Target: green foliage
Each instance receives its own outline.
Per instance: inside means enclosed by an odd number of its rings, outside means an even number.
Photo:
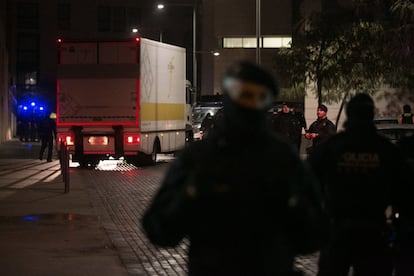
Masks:
[[[414,5],[413,1],[405,0],[396,0],[387,8],[388,12],[376,18],[364,12],[365,1],[354,1],[353,10],[316,12],[300,21],[294,37],[292,48],[280,49],[276,54],[274,60],[275,68],[278,72],[285,87],[284,92],[299,95],[298,89],[304,88],[306,81],[314,82],[316,87],[314,92],[319,102],[341,102],[349,95],[355,92],[361,91],[373,93],[384,83],[390,84],[394,87],[414,87],[414,76],[413,72],[414,58]]]

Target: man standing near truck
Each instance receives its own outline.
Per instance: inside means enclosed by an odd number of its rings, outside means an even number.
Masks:
[[[38,125],[39,137],[41,141],[41,146],[39,155],[39,159],[43,161],[43,156],[46,149],[47,148],[48,149],[47,154],[47,162],[52,162],[53,144],[54,139],[57,137],[56,134],[56,126],[55,121],[52,117],[52,114],[48,115],[46,112],[42,117]]]

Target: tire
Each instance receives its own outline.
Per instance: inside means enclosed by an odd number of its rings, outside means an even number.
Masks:
[[[139,161],[138,155],[132,155],[134,156],[130,156],[126,157],[126,162],[133,165],[137,167],[141,165]]]
[[[79,160],[80,168],[87,169],[94,169],[99,163],[99,159],[95,158],[92,158],[84,157]]]
[[[138,156],[139,164],[143,166],[154,166],[156,163],[157,154],[159,151],[159,144],[158,140],[155,140],[153,146],[153,148],[151,154],[147,154],[140,152],[139,152]]]

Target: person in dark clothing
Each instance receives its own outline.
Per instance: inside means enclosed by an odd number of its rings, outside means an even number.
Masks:
[[[312,147],[307,149],[309,154],[315,147],[319,145],[325,141],[330,137],[336,133],[336,128],[333,122],[327,118],[327,114],[328,108],[322,104],[317,107],[317,120],[312,123],[309,128],[307,133],[305,135],[306,139],[312,140]]]
[[[400,115],[398,120],[400,124],[413,124],[414,122],[414,114],[412,113],[411,112],[411,107],[407,104],[403,106],[403,113]]]
[[[395,272],[395,276],[409,276],[414,275],[414,214],[410,214],[407,219],[400,220],[398,224],[399,233],[398,234],[398,238],[396,246],[397,250],[397,254]],[[401,138],[397,143],[397,145],[408,160],[410,164],[411,168],[411,176],[413,175],[414,167],[414,135]],[[408,185],[412,185],[412,181],[408,178],[404,181]]]
[[[282,103],[282,111],[274,116],[272,123],[273,130],[278,134],[285,138],[290,143],[299,150],[300,142],[301,128],[301,123],[295,115],[291,113],[290,109],[287,103]]]
[[[413,167],[414,167],[414,135],[410,135],[412,136],[407,136],[400,139],[397,143],[397,144],[401,150],[409,160]]]
[[[38,126],[39,136],[39,137],[41,141],[41,146],[39,154],[39,159],[43,161],[43,156],[46,149],[47,148],[48,149],[47,154],[47,162],[51,162],[52,160],[53,146],[53,142],[56,137],[56,125],[54,119],[51,119],[49,116],[45,115],[44,116],[40,121]]]
[[[317,214],[321,214],[320,195],[312,174],[304,165],[293,148],[279,138],[275,137],[269,128],[266,114],[278,92],[278,88],[271,74],[260,66],[247,61],[241,61],[229,67],[223,82],[224,98],[224,106],[207,138],[192,144],[181,152],[180,156],[171,164],[158,191],[152,200],[142,219],[142,225],[149,240],[156,245],[166,247],[177,246],[185,237],[190,241],[188,268],[188,275],[210,275],[221,276],[242,275],[246,276],[261,275],[293,275],[293,257],[301,251],[312,252],[318,249],[319,244],[315,243],[306,248],[298,248],[305,245],[305,241],[314,242],[317,237],[311,233],[310,225],[317,225]]]
[[[321,250],[319,262],[319,276],[347,276],[351,265],[355,275],[373,276],[392,275],[392,254],[390,245],[393,237],[390,225],[386,221],[385,210],[389,206],[398,211],[400,216],[406,218],[411,216],[408,212],[409,203],[413,196],[411,184],[403,180],[411,174],[407,161],[396,146],[377,133],[373,120],[374,116],[374,104],[372,99],[369,95],[361,93],[352,97],[346,108],[347,118],[344,131],[337,134],[315,148],[308,158],[310,164],[321,183],[323,189],[324,201],[331,223],[329,241],[325,249]]]
[[[209,113],[207,113],[201,124],[200,130],[203,131],[203,139],[205,139],[207,137],[210,130],[210,129],[214,127],[214,123],[213,116]]]
[[[306,134],[307,130],[308,132],[307,127],[307,123],[305,117],[303,113],[303,109],[300,107],[296,107],[294,113],[294,114],[298,119],[300,123],[300,130],[298,134],[298,146],[299,150],[300,150],[302,139],[302,128]]]
[[[29,122],[27,118],[23,117],[20,122],[20,132],[19,130],[20,136],[20,141],[24,142],[28,142],[29,140]]]
[[[33,142],[37,140],[38,129],[36,128],[38,128],[37,124],[35,120],[31,120],[30,122],[29,120],[29,131],[30,141],[32,141]]]

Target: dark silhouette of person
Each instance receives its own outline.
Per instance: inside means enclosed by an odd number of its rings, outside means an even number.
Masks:
[[[397,251],[395,272],[395,276],[407,276],[414,275],[414,266],[413,268],[414,260],[414,215],[411,207],[411,213],[406,215],[405,217],[401,217],[398,222],[398,237],[396,247]],[[401,150],[401,151],[407,158],[411,166],[411,177],[414,170],[414,135],[402,137],[397,143],[397,145]],[[405,182],[405,183],[412,186],[412,181],[408,177]]]
[[[22,116],[20,123],[20,132],[19,130],[20,136],[20,141],[24,142],[28,142],[29,140],[29,121],[27,117],[26,116]]]
[[[302,128],[306,134],[307,130],[307,123],[301,107],[295,107],[294,114],[298,119],[300,123],[300,129],[298,132],[298,139],[297,137],[298,145],[298,146],[299,151],[301,146],[302,140]]]
[[[403,113],[400,115],[398,120],[400,124],[413,124],[414,122],[414,115],[411,111],[411,109],[410,105],[407,104],[403,106]]]
[[[271,73],[264,68],[249,61],[240,61],[229,67],[223,79],[224,106],[207,139],[195,142],[181,152],[180,156],[172,162],[162,182],[161,186],[145,212],[142,222],[146,235],[153,244],[164,247],[174,247],[187,237],[190,243],[189,251],[188,275],[213,275],[217,276],[240,275],[293,275],[293,257],[300,252],[318,250],[318,243],[312,244],[317,238],[305,224],[305,219],[312,224],[319,216],[312,216],[321,213],[320,199],[317,186],[311,173],[304,165],[296,151],[284,141],[274,135],[268,126],[267,113],[279,89]],[[305,245],[306,241],[310,242],[308,248],[298,248]]]
[[[272,122],[273,130],[278,134],[287,139],[287,141],[293,145],[293,146],[299,150],[300,143],[299,139],[300,139],[301,128],[301,123],[297,117],[292,113],[291,114],[290,108],[286,102],[282,103],[282,108],[281,112],[275,115]]]
[[[200,130],[203,131],[203,139],[205,139],[208,135],[210,130],[214,127],[214,123],[213,116],[208,112],[204,118],[201,124]]]
[[[36,120],[30,120],[29,123],[29,131],[30,141],[32,141],[32,142],[36,141],[38,131],[37,127],[38,128]]]
[[[52,160],[53,146],[54,140],[56,137],[56,127],[55,120],[51,118],[45,113],[39,122],[38,129],[39,133],[39,137],[41,141],[41,146],[39,154],[39,159],[43,161],[43,156],[46,149],[47,148],[48,149],[47,154],[47,162],[51,162]]]
[[[336,128],[334,123],[327,118],[328,107],[322,104],[317,107],[317,120],[312,123],[309,128],[305,135],[305,139],[312,140],[312,146],[306,150],[310,153],[316,147],[325,141],[330,137],[336,133]]]
[[[345,124],[345,130],[340,132],[315,148],[308,158],[310,164],[322,185],[324,202],[331,221],[329,240],[328,244],[320,253],[318,276],[347,276],[351,265],[355,275],[373,275],[378,276],[387,275],[391,276],[393,268],[391,246],[394,241],[390,229],[385,212],[387,205],[398,211],[400,217],[408,217],[409,203],[413,196],[411,184],[404,180],[410,173],[407,161],[396,146],[377,133],[373,120],[375,107],[372,99],[368,94],[360,93],[351,98],[346,108],[347,120]]]

